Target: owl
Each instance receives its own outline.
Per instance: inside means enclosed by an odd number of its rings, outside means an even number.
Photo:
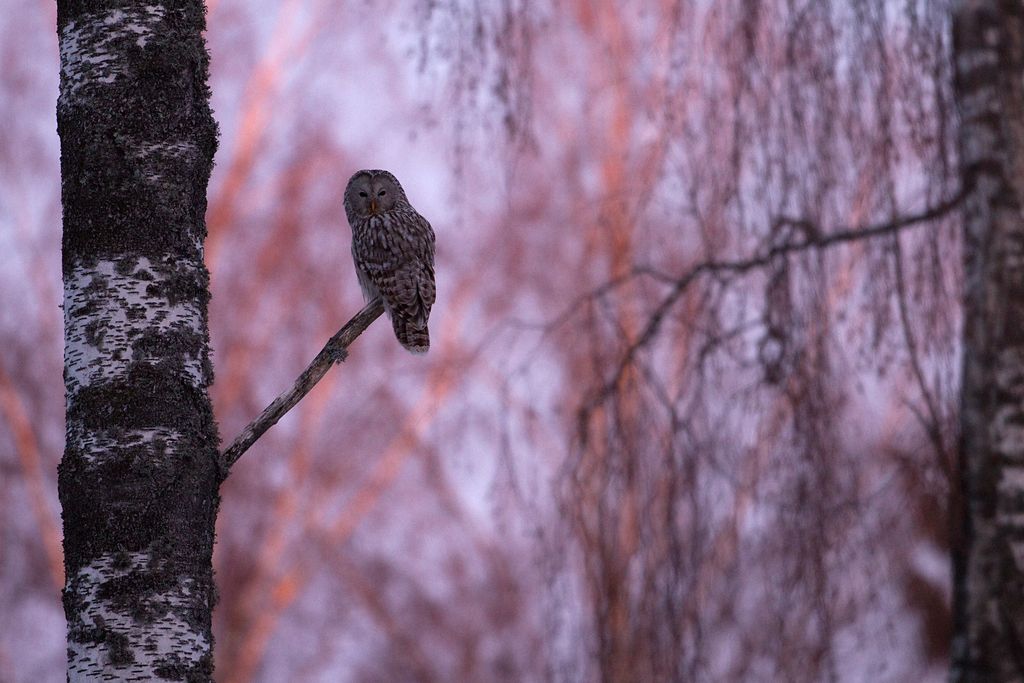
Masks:
[[[434,261],[435,235],[429,223],[410,204],[400,183],[390,172],[382,170],[360,170],[351,177],[345,190],[344,206],[352,232],[352,253],[359,282],[366,301],[381,298],[398,340],[403,347],[414,353],[425,353],[429,347],[428,318],[435,299]]]

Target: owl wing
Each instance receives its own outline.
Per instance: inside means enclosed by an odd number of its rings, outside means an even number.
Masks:
[[[417,295],[419,306],[422,311],[422,321],[425,325],[430,312],[435,301],[436,291],[434,266],[435,248],[435,235],[429,223],[424,217],[413,211],[413,222],[416,227],[415,232],[418,237],[415,246],[417,270],[416,277],[417,283]]]
[[[403,310],[409,319],[419,326],[426,326],[428,318],[436,296],[434,267],[435,235],[428,221],[416,212],[412,211],[406,214],[405,228],[402,232],[401,248],[404,252],[399,271],[396,278],[395,301]]]
[[[353,253],[357,266],[380,294],[392,318],[397,317],[424,327],[435,299],[434,264],[434,234],[429,222],[412,209],[380,217],[385,221],[383,229],[368,229],[363,232],[363,239],[353,240]]]

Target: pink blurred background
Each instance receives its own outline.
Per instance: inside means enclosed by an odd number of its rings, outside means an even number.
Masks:
[[[389,168],[438,234],[437,295],[430,354],[413,358],[379,322],[354,344],[350,357],[243,457],[224,487],[215,561],[220,598],[215,617],[218,681],[935,681],[943,679],[950,629],[947,501],[956,418],[959,255],[956,216],[933,221],[900,237],[804,254],[745,273],[702,278],[672,295],[679,277],[702,260],[742,258],[782,239],[772,217],[798,215],[829,231],[915,212],[951,193],[947,24],[940,4],[921,10],[884,2],[436,1],[210,0],[211,99],[222,137],[209,190],[207,262],[212,274],[211,332],[216,376],[212,397],[225,443],[292,381],[330,335],[361,306],[341,199],[347,178],[359,168]],[[63,447],[59,143],[55,128],[58,63],[54,5],[42,0],[1,0],[0,34],[0,682],[64,680],[63,571],[55,472]]]

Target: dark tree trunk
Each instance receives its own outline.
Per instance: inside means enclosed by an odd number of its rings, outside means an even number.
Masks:
[[[215,595],[211,560],[218,501],[217,434],[207,390],[212,379],[207,330],[208,275],[203,262],[207,184],[216,143],[216,127],[209,109],[203,4],[198,0],[60,0],[58,5],[61,75],[57,120],[61,143],[66,411],[66,446],[59,474],[59,493],[63,511],[69,680],[210,680],[213,671],[211,617]]]
[[[954,15],[954,55],[956,66],[956,96],[961,116],[960,149],[962,182],[967,193],[964,211],[965,280],[960,471],[965,525],[962,543],[954,543],[954,594],[956,617],[951,678],[955,681],[999,682],[1024,681],[1024,359],[1024,217],[1021,213],[1024,190],[1024,12],[1019,0],[962,0]]]

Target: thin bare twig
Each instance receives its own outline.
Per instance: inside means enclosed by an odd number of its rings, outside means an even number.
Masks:
[[[927,383],[920,358],[917,341],[912,328],[907,299],[907,291],[902,262],[902,250],[898,235],[893,235],[893,255],[897,294],[896,300],[904,339],[907,349],[911,368],[927,411],[927,417],[912,407],[912,411],[919,421],[927,436],[932,443],[942,471],[951,482],[954,475],[952,459],[946,444],[942,428],[942,422],[937,402]]]
[[[252,444],[302,399],[323,377],[334,364],[345,360],[348,346],[375,320],[383,313],[384,307],[380,299],[375,299],[365,306],[330,339],[289,389],[280,395],[253,421],[248,425],[221,455],[222,479],[226,477],[231,467]]]

